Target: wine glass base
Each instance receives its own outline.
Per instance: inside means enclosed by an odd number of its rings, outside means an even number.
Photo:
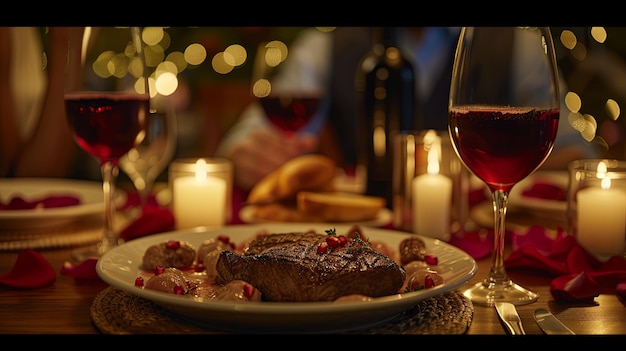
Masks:
[[[496,302],[508,302],[517,305],[529,304],[538,300],[539,295],[516,284],[509,280],[507,283],[501,284],[491,284],[484,282],[480,282],[469,288],[463,292],[464,296],[471,300],[474,304],[486,306],[494,306]]]
[[[88,247],[80,248],[72,251],[71,255],[73,260],[79,262],[83,262],[89,259],[99,259],[103,254],[115,246],[107,245],[106,246],[105,242],[100,242]]]

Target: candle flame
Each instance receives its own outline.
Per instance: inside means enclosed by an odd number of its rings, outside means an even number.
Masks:
[[[607,165],[603,162],[599,162],[597,168],[597,178],[602,179],[601,182],[601,188],[604,189],[609,189],[611,186],[611,182],[610,178],[607,177]]]
[[[604,178],[606,175],[607,171],[607,167],[606,163],[602,162],[599,162],[597,168],[597,177],[600,178]]]
[[[203,159],[198,159],[195,165],[196,165],[195,174],[195,178],[197,182],[202,182],[206,181],[207,177],[207,165],[205,160]]]
[[[441,147],[441,139],[434,130],[429,130],[424,137],[424,146],[427,151],[427,174],[439,174],[440,170],[440,164],[442,152]]]

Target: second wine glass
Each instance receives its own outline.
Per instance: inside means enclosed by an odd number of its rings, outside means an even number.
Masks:
[[[150,111],[147,117],[145,127],[145,135],[141,143],[134,147],[126,154],[121,157],[119,163],[120,168],[126,173],[132,182],[139,196],[140,202],[140,208],[143,209],[147,204],[151,191],[156,180],[165,169],[174,156],[177,137],[177,129],[175,115],[173,111],[160,110]]]
[[[464,295],[477,304],[491,306],[498,302],[509,302],[517,305],[531,303],[539,299],[537,294],[513,282],[507,273],[504,264],[505,222],[509,192],[515,185],[538,169],[545,161],[553,149],[558,128],[560,107],[557,66],[550,29],[546,27],[469,27],[462,28],[455,57],[449,103],[449,132],[456,152],[466,167],[485,183],[492,192],[494,215],[494,237],[491,269],[487,277],[482,281],[464,291]]]

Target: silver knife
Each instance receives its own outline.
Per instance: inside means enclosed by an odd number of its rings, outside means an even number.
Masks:
[[[525,335],[525,331],[515,307],[512,303],[502,302],[496,302],[495,307],[501,320],[507,328],[508,332],[512,335]]]
[[[544,309],[536,309],[534,312],[534,316],[535,320],[539,326],[545,334],[554,335],[574,335],[575,333],[554,316],[552,313]]]

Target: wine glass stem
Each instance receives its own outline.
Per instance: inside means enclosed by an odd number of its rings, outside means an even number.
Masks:
[[[504,264],[505,229],[505,222],[508,205],[508,193],[502,190],[497,190],[492,193],[493,198],[494,218],[494,245],[492,257],[492,266],[486,283],[500,285],[505,284],[510,281],[505,269]]]
[[[118,236],[114,227],[114,217],[115,209],[114,205],[115,183],[119,170],[118,166],[114,162],[109,161],[102,163],[101,168],[103,183],[103,188],[105,212],[104,235],[101,241],[98,245],[98,252],[101,254],[118,245]]]
[[[151,190],[153,184],[146,180],[145,183],[144,188],[138,191],[140,202],[141,209],[144,209],[147,205]]]

